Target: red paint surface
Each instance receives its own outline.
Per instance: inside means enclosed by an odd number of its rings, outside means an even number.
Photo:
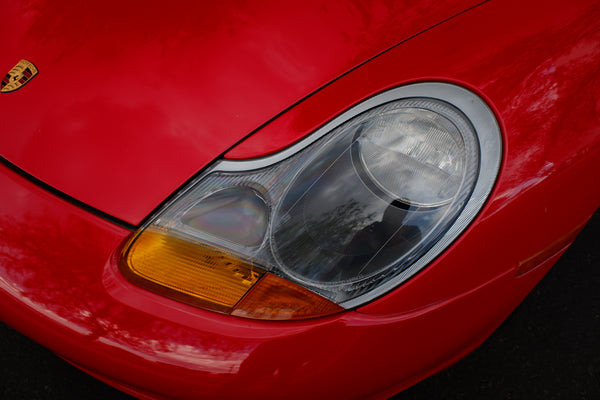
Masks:
[[[229,317],[196,309],[158,296],[131,285],[120,276],[114,263],[118,245],[126,239],[129,232],[101,220],[43,191],[14,173],[2,168],[0,184],[12,193],[13,201],[4,199],[1,219],[3,248],[0,257],[0,318],[67,359],[115,383],[122,382],[143,392],[182,398],[218,398],[222,396],[276,398],[336,397],[341,398],[375,396],[386,389],[398,390],[479,343],[504,319],[552,264],[515,279],[512,270],[455,297],[407,311],[391,296],[387,306],[396,305],[398,312],[373,315],[350,311],[334,317],[294,323],[269,323]],[[424,287],[448,271],[449,263],[437,262],[424,277]],[[479,223],[483,238],[475,244],[484,246],[488,237],[499,229],[498,224]],[[445,335],[438,336],[441,326]],[[445,283],[457,283],[458,278]]]
[[[259,322],[218,315],[171,301],[132,285],[121,277],[114,262],[129,232],[57,198],[3,167],[0,171],[0,305],[0,318],[64,357],[117,385],[121,382],[144,393],[182,398],[217,398],[223,396],[259,398],[358,398],[388,396],[452,362],[483,340],[504,320],[550,267],[557,256],[518,278],[513,274],[517,265],[551,244],[584,221],[600,206],[598,175],[600,168],[600,6],[595,2],[570,3],[568,10],[557,3],[524,4],[513,1],[489,2],[412,39],[355,70],[298,104],[237,149],[237,156],[253,154],[266,145],[269,152],[286,145],[362,99],[403,82],[437,79],[461,83],[481,94],[497,112],[505,137],[503,166],[490,201],[459,240],[425,270],[393,292],[360,309],[327,318],[298,322]],[[155,115],[137,110],[152,128]],[[28,97],[26,89],[45,86],[34,81],[17,94]],[[54,121],[57,127],[73,122],[65,116]],[[100,164],[113,175],[118,164]],[[94,114],[94,102],[81,109]]]
[[[346,71],[419,32],[476,4],[480,0],[463,0],[451,2],[417,1],[324,2],[320,1],[286,2],[221,2],[179,1],[175,6],[152,5],[145,1],[104,1],[92,2],[54,1],[11,2],[3,6],[3,19],[0,30],[3,45],[0,54],[0,68],[9,71],[22,57],[33,62],[41,72],[26,87],[9,95],[0,95],[0,108],[3,112],[0,140],[1,155],[33,176],[63,192],[100,210],[136,225],[187,180],[229,148],[276,115]]]

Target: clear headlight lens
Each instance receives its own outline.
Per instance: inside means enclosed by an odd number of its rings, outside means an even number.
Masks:
[[[398,88],[367,100],[329,123],[309,137],[281,153],[259,160],[218,162],[205,172],[137,234],[125,252],[121,270],[135,282],[180,300],[214,310],[252,318],[281,319],[305,318],[327,314],[362,304],[386,292],[417,272],[449,245],[474,217],[490,192],[499,167],[501,148],[498,126],[491,112],[480,98],[460,87],[438,83],[425,83]]]
[[[356,140],[355,150],[356,158],[355,167],[360,174],[363,170],[365,174],[364,184],[368,185],[372,183],[390,197],[411,205],[430,207],[445,204],[451,201],[459,189],[465,163],[465,145],[462,137],[455,124],[440,113],[451,111],[446,104],[428,101],[398,103],[396,108],[382,112],[375,116],[375,120],[362,126],[360,135]],[[459,115],[453,114],[454,121],[463,122]],[[469,132],[469,126],[463,123],[462,129]],[[430,111],[431,108],[437,109],[437,112]],[[389,168],[395,164],[398,168]]]

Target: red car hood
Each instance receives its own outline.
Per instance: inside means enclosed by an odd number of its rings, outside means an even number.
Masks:
[[[307,95],[354,67],[396,44],[474,5],[478,1],[460,0],[449,2],[422,1],[318,2],[191,2],[156,3],[108,0],[92,2],[34,0],[2,4],[0,67],[2,75],[23,58],[35,64],[40,73],[26,85],[13,93],[0,93],[0,107],[3,111],[0,135],[2,157],[48,185],[99,210],[136,225],[189,178],[251,132]]]

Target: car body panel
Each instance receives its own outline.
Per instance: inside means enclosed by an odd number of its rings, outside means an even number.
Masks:
[[[251,321],[197,309],[136,287],[120,276],[117,265],[119,254],[132,232],[53,194],[24,178],[14,169],[1,166],[0,231],[0,318],[76,365],[126,391],[151,398],[221,398],[226,397],[277,398],[384,398],[452,363],[483,341],[515,308],[563,252],[575,233],[600,205],[600,133],[599,36],[600,4],[582,1],[566,10],[557,3],[488,2],[476,7],[417,36],[344,75],[290,109],[227,154],[231,158],[253,157],[283,148],[356,103],[386,89],[410,82],[438,80],[460,84],[481,95],[495,111],[504,134],[504,156],[502,168],[490,200],[459,239],[422,272],[395,290],[365,306],[325,318],[294,322]],[[540,263],[525,274],[516,273],[520,263],[533,259]]]
[[[395,385],[447,362],[447,357],[470,349],[482,340],[506,317],[549,267],[550,263],[517,280],[511,270],[461,296],[408,312],[374,315],[351,311],[330,317],[300,322],[260,322],[225,316],[193,308],[134,287],[119,274],[115,265],[115,251],[130,233],[46,192],[2,166],[1,182],[19,201],[5,201],[1,216],[3,249],[1,256],[0,318],[71,362],[111,381],[123,382],[139,391],[176,398],[216,398],[245,396],[271,398],[293,398],[320,397],[361,398],[379,395],[383,389],[397,389]],[[445,336],[437,337],[438,326],[444,326]],[[10,258],[19,259],[19,264],[7,262]],[[502,295],[510,288],[511,296]]]
[[[478,3],[474,0],[460,0],[451,2],[417,1],[326,2],[312,1],[295,4],[276,2],[179,2],[176,7],[149,6],[145,1],[124,2],[112,0],[89,4],[64,1],[12,2],[4,6],[0,37],[7,38],[0,53],[0,66],[8,72],[22,57],[34,63],[41,72],[28,85],[13,93],[0,95],[0,109],[10,110],[10,118],[3,118],[0,146],[4,158],[45,183],[89,205],[132,224],[137,224],[188,179],[244,137],[304,97],[358,65],[418,33]],[[403,15],[391,20],[388,15]]]
[[[384,88],[420,81],[446,81],[469,87],[488,101],[494,110],[505,133],[503,166],[488,208],[491,218],[506,219],[519,227],[507,226],[497,234],[493,248],[468,245],[458,247],[472,253],[473,259],[486,260],[486,267],[474,269],[470,263],[463,266],[455,263],[452,271],[464,279],[449,286],[441,279],[437,292],[440,298],[446,298],[486,280],[505,269],[508,259],[489,257],[501,247],[510,245],[510,264],[515,265],[571,230],[598,208],[600,192],[597,161],[600,132],[600,76],[598,69],[600,35],[597,25],[600,8],[596,2],[582,2],[581,8],[545,7],[542,12],[534,7],[522,9],[515,15],[516,3],[482,5],[390,51],[333,83],[259,131],[224,156],[232,159],[254,157],[283,148],[320,126],[328,115],[336,115],[347,108],[349,97],[359,102]],[[423,291],[418,283],[415,291],[403,290],[402,300],[394,303],[410,309],[422,301]],[[415,60],[399,69],[390,69],[389,65],[398,65],[407,59]],[[460,241],[479,236],[474,223],[473,234],[464,234]],[[516,201],[519,205],[512,214],[503,209]],[[539,229],[541,224],[543,234],[533,234],[528,229]],[[569,206],[565,208],[565,196],[569,199]],[[478,31],[478,40],[472,37]]]

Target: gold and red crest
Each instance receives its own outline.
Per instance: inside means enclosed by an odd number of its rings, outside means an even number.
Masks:
[[[38,74],[38,70],[33,63],[26,60],[22,60],[14,67],[2,78],[0,92],[2,93],[6,93],[14,91],[20,88],[32,79],[36,75]]]

